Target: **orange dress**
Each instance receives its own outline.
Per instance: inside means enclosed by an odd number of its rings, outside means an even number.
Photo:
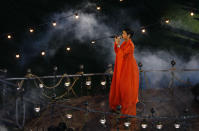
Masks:
[[[114,43],[114,49],[116,54],[116,58],[115,63],[113,76],[110,90],[109,97],[109,107],[114,110],[116,110],[116,108],[119,104],[120,105],[122,106],[121,113],[123,114],[132,115],[136,115],[136,104],[138,101],[139,80],[139,71],[138,66],[136,62],[136,60],[133,55],[134,53],[134,45],[132,41],[130,40],[129,39],[126,43],[125,40],[121,45],[120,47],[117,47],[116,43]]]

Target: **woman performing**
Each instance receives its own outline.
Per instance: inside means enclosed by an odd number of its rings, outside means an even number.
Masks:
[[[116,111],[116,107],[121,104],[121,112],[122,114],[131,115],[136,115],[136,104],[138,101],[139,80],[139,70],[137,65],[136,60],[133,55],[134,53],[134,45],[130,38],[132,34],[131,35],[132,32],[128,29],[124,29],[122,32],[122,37],[124,41],[120,46],[120,37],[116,37],[115,39],[114,48],[116,55],[113,77],[110,90],[109,99],[109,106],[112,110]]]

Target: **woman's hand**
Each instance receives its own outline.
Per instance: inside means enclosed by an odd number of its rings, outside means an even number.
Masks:
[[[119,45],[120,43],[120,37],[118,36],[116,36],[115,39],[116,44]]]

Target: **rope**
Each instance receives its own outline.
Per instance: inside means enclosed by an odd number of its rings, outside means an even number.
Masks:
[[[76,77],[71,86],[69,87],[68,87],[67,91],[66,91],[61,95],[57,97],[54,98],[56,100],[60,99],[67,95],[69,92],[70,91],[72,91],[73,94],[77,97],[77,96],[73,89],[74,86],[77,81],[78,80],[80,79]],[[52,97],[51,97],[44,93],[44,92],[43,90],[42,95],[49,99],[52,99]],[[79,74],[82,72],[78,73]]]
[[[187,72],[192,71],[199,71],[199,69],[181,69],[169,68],[171,69],[159,70],[138,70],[141,72],[166,72],[171,71],[182,72],[187,71],[185,72],[189,71]],[[91,73],[89,74],[85,74],[77,75],[79,74],[75,75],[77,74],[73,75],[66,75],[69,77],[73,77],[88,76],[92,76],[107,75],[113,75],[109,73]],[[10,81],[14,80],[21,80],[32,79],[36,79],[36,77],[27,78],[25,77],[22,77],[18,78],[8,78],[4,80],[8,80]],[[44,76],[38,77],[37,75],[37,79],[40,78],[40,79],[55,78],[55,77],[58,78],[63,77],[63,75],[58,75],[54,76]]]
[[[31,78],[35,78],[42,84],[43,84],[44,87],[50,89],[52,89],[58,87],[61,83],[63,79],[63,78],[67,76],[67,74],[63,74],[61,77],[61,78],[55,85],[50,87],[50,86],[45,85],[44,83],[38,76],[31,74],[30,76]]]

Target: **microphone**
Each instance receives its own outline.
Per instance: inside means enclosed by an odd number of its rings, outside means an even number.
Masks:
[[[111,35],[110,38],[113,38],[118,37],[122,38],[122,35]]]

